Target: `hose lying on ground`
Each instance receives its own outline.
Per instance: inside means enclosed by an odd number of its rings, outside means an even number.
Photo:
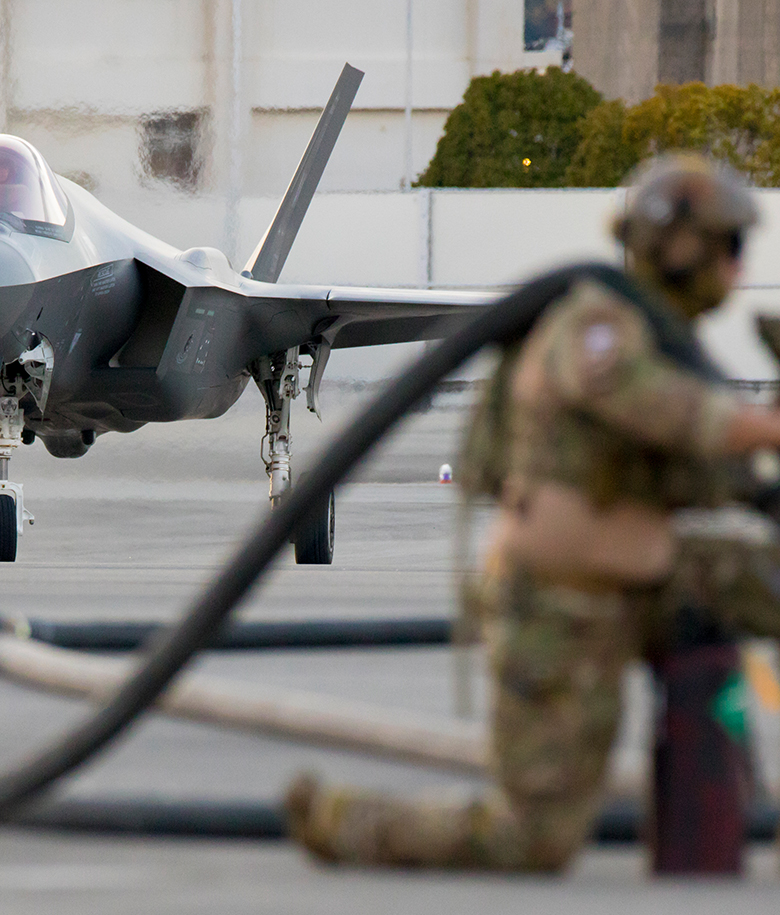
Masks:
[[[431,618],[285,621],[253,621],[231,622],[203,650],[282,650],[385,647],[411,647],[449,644],[452,639],[452,622],[444,616]],[[58,647],[94,651],[131,651],[143,647],[150,639],[160,635],[167,626],[160,623],[130,621],[124,622],[98,620],[81,622],[58,622],[15,616],[0,616],[0,630]]]
[[[168,801],[157,798],[139,799],[99,797],[86,800],[77,798],[34,805],[13,818],[14,825],[38,829],[102,833],[159,836],[179,836],[263,840],[279,840],[287,838],[287,824],[281,804],[254,800],[208,801]],[[599,844],[629,843],[640,841],[646,836],[644,805],[641,800],[630,798],[614,798],[605,803],[594,825],[591,838]],[[746,839],[753,842],[773,842],[779,821],[777,805],[762,801],[752,805],[747,818],[748,825]]]
[[[483,725],[455,720],[445,723],[437,718],[428,718],[408,710],[394,710],[312,693],[291,691],[241,682],[230,682],[202,674],[188,674],[157,699],[155,709],[171,716],[334,748],[344,749],[471,774],[484,774],[487,764],[487,743]],[[99,703],[125,679],[130,666],[125,659],[99,657],[40,644],[0,634],[0,674],[13,681],[61,695],[83,697]]]

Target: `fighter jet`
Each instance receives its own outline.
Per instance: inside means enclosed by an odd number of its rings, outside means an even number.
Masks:
[[[125,222],[77,184],[55,175],[39,152],[23,139],[0,134],[0,561],[14,561],[24,520],[34,521],[24,506],[22,485],[8,480],[9,459],[20,442],[29,444],[38,436],[52,455],[62,458],[80,457],[106,431],[130,432],[147,423],[220,416],[234,404],[251,378],[258,384],[266,404],[266,433],[260,453],[270,480],[269,498],[275,505],[292,484],[290,406],[301,390],[300,371],[308,369],[305,389],[308,409],[319,415],[319,388],[331,349],[430,339],[447,332],[443,316],[459,322],[488,300],[486,295],[420,290],[288,285],[276,283],[364,74],[346,64],[271,224],[243,270],[237,272],[223,253],[207,246],[180,251]],[[296,562],[326,564],[333,561],[335,508],[332,495],[295,539]]]

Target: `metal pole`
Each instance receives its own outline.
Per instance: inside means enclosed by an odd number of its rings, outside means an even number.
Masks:
[[[419,208],[419,248],[418,271],[418,284],[425,288],[430,288],[432,281],[431,255],[432,251],[432,193],[430,188],[423,188],[418,190]]]
[[[241,195],[242,152],[241,148],[242,134],[242,91],[242,13],[241,0],[231,0],[231,87],[230,96],[231,104],[229,130],[229,165],[225,228],[225,242],[228,256],[235,265],[237,261],[240,220],[239,210]]]
[[[405,87],[406,91],[405,112],[405,160],[404,189],[410,190],[412,182],[412,125],[413,85],[413,0],[407,0],[406,15],[406,72]]]
[[[11,40],[10,36],[11,26],[11,12],[9,7],[8,0],[0,0],[0,133],[8,133],[8,119],[9,97]]]

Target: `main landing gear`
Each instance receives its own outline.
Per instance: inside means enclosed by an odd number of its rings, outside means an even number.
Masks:
[[[264,397],[266,405],[266,432],[261,453],[270,482],[269,497],[273,508],[292,486],[290,416],[291,404],[301,391],[299,378],[301,347],[295,347],[258,360],[252,375]],[[296,564],[332,564],[335,540],[335,499],[332,491],[322,503],[313,508],[305,523],[294,535]],[[308,409],[319,417],[319,387],[331,347],[325,342],[306,347],[305,354],[311,356],[312,360],[306,392]],[[264,451],[267,440],[267,459]]]
[[[296,534],[294,539],[296,564],[331,564],[333,560],[335,537],[335,494],[331,491],[324,503],[317,507],[307,521],[304,527]]]

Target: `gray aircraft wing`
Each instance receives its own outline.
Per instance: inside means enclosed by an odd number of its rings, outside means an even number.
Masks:
[[[498,299],[499,293],[471,293],[446,290],[390,289],[367,287],[333,287],[327,295],[327,305],[333,321],[323,334],[334,348],[352,347],[435,339],[442,337],[473,317],[478,309]]]

